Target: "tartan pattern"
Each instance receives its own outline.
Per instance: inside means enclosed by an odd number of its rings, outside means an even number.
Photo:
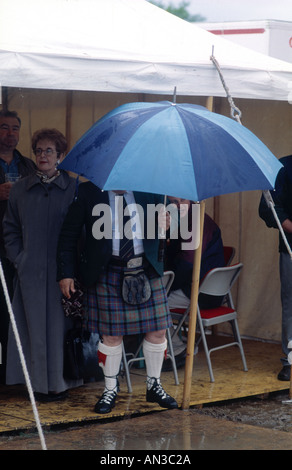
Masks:
[[[90,331],[112,336],[127,335],[157,331],[168,328],[172,325],[171,317],[168,305],[167,296],[161,278],[156,276],[149,276],[150,283],[152,290],[152,295],[150,299],[143,304],[137,305],[129,305],[124,302],[121,296],[121,281],[123,268],[111,266],[109,270],[100,276],[97,286],[89,288],[86,296],[85,307],[87,314],[87,326]]]

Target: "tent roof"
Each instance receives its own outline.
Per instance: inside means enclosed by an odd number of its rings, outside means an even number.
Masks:
[[[232,97],[280,100],[287,100],[292,80],[292,64],[265,56],[228,41],[174,16],[144,0],[45,0],[0,0],[0,82],[2,86],[74,90],[88,90],[118,92],[139,92],[172,95],[175,85],[179,95],[222,96],[226,95],[217,71],[210,59],[212,48]]]

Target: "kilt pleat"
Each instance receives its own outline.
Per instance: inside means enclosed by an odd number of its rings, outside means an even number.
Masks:
[[[146,303],[135,305],[129,305],[124,302],[121,295],[121,284],[123,269],[116,266],[111,266],[104,274],[100,275],[97,285],[88,289],[86,298],[85,306],[87,314],[87,326],[90,331],[98,332],[101,335],[119,336],[158,331],[170,327],[172,323],[168,305],[167,297],[161,278],[154,275],[148,275],[152,291],[151,297]]]

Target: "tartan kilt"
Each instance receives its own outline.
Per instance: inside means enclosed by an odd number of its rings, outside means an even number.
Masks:
[[[116,266],[110,266],[108,270],[100,276],[96,286],[92,287],[87,290],[87,294],[85,302],[85,308],[87,320],[87,328],[93,332],[97,332],[101,335],[120,336],[151,332],[169,328],[172,324],[171,316],[169,310],[167,297],[161,278],[154,274],[147,273],[150,283],[152,291],[152,295],[148,301],[142,304],[134,305],[129,305],[124,302],[121,293],[121,287],[123,268]]]

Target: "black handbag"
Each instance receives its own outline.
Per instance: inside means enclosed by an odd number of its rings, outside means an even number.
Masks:
[[[83,308],[84,294],[84,290],[80,283],[80,282],[75,279],[74,282],[75,288],[75,292],[71,294],[70,300],[64,296],[62,296],[61,301],[65,316],[71,318],[75,319],[79,319],[83,318]]]
[[[64,351],[64,377],[68,379],[79,380],[77,379],[91,380],[89,379],[101,380],[103,377],[103,373],[101,368],[98,363],[98,355],[97,357],[98,344],[100,339],[99,334],[90,332],[80,326],[76,326],[68,331],[65,338]]]

